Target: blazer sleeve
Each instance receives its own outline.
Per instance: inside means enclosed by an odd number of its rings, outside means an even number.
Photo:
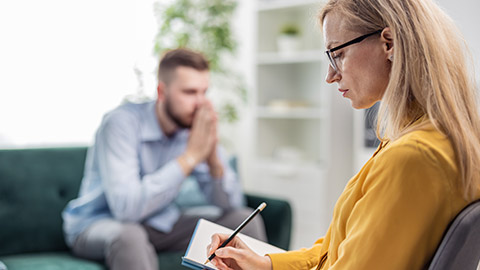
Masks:
[[[320,258],[321,254],[320,254],[324,238],[321,238],[316,241],[312,247],[283,253],[268,254],[272,262],[272,270],[291,270],[310,269],[318,265]]]

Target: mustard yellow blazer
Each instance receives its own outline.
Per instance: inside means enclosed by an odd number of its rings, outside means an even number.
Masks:
[[[293,269],[316,269],[319,264],[323,266],[317,269],[340,270],[408,270],[423,269],[430,261],[449,223],[470,201],[465,200],[457,187],[460,182],[460,177],[452,145],[446,137],[432,127],[425,130],[413,131],[390,143],[383,143],[355,177],[351,179],[336,203],[333,218],[325,237],[318,239],[312,247],[280,254],[269,254],[274,270]]]

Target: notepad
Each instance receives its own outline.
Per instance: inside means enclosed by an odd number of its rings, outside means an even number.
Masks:
[[[216,233],[232,234],[233,230],[201,218],[197,223],[195,230],[192,236],[187,250],[182,260],[182,265],[183,265],[192,269],[202,270],[203,269],[214,270],[218,269],[214,265],[209,262],[208,264],[203,264],[207,259],[207,247],[211,240],[211,236]],[[275,253],[280,253],[285,252],[285,250],[240,233],[237,236],[250,247],[253,251],[262,256],[266,254]]]

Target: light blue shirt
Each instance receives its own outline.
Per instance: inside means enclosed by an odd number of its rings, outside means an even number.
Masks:
[[[64,222],[63,226],[67,244],[71,247],[78,235],[94,222],[103,218],[112,218],[122,221],[144,223],[166,233],[170,232],[173,226],[182,213],[174,202],[179,192],[181,185],[186,178],[176,158],[186,150],[189,133],[189,129],[181,129],[169,138],[162,132],[155,111],[155,101],[141,104],[126,103],[106,114],[96,134],[94,145],[89,148],[86,160],[84,175],[81,185],[78,198],[69,202],[62,214]],[[216,152],[224,166],[224,174],[222,179],[212,179],[207,163],[198,164],[192,173],[209,203],[225,209],[241,207],[243,200],[241,187],[233,170],[229,166],[222,149]]]

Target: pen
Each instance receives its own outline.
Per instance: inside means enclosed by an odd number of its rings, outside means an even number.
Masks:
[[[263,202],[239,225],[226,241],[223,242],[221,246],[219,246],[217,250],[224,247],[241,231],[256,215],[264,209],[267,205],[265,202]],[[216,256],[214,251],[204,264],[206,264],[210,261]]]

